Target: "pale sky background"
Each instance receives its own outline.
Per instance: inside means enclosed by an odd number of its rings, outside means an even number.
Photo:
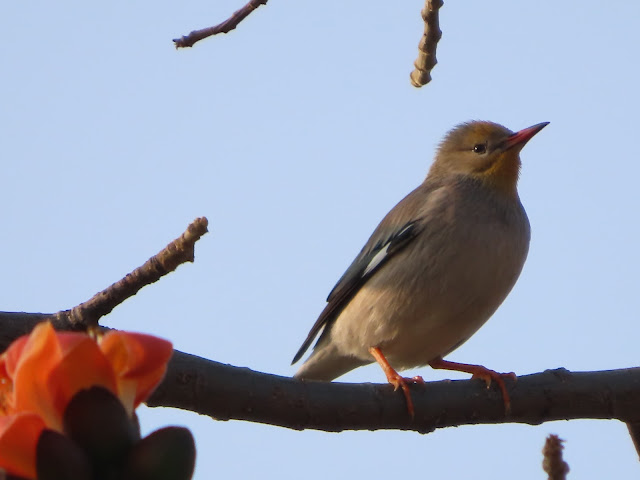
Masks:
[[[4,227],[0,306],[5,311],[51,312],[72,307],[118,279],[177,237],[196,216],[208,216],[211,232],[197,244],[196,260],[130,299],[102,321],[105,325],[150,333],[170,339],[178,349],[226,363],[282,375],[294,374],[290,361],[324,304],[325,297],[386,212],[425,177],[438,141],[453,125],[472,118],[496,121],[516,130],[547,120],[552,123],[524,148],[520,194],[533,226],[529,259],[512,294],[485,327],[448,359],[524,374],[560,367],[582,371],[639,366],[638,183],[640,176],[638,65],[640,2],[476,2],[448,0],[441,11],[442,37],[432,83],[417,91],[408,82],[422,30],[421,1],[269,1],[230,34],[176,52],[170,39],[222,21],[245,1],[125,2],[35,1],[0,4],[2,74],[0,82],[1,223]],[[614,421],[577,421],[527,425],[469,426],[422,435],[411,432],[301,432],[237,421],[221,422],[171,409],[143,409],[140,417],[146,432],[172,423],[191,427],[199,449],[195,479],[224,478],[392,478],[404,469],[413,477],[440,479],[543,479],[541,450],[547,433],[555,433],[566,440],[565,456],[574,479],[638,478],[640,466],[624,424]],[[356,370],[341,380],[356,382],[384,382],[382,371],[376,365]],[[469,377],[426,368],[416,371],[428,380]]]

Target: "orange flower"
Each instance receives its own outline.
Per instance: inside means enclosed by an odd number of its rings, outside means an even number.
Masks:
[[[111,366],[93,339],[86,334],[76,333],[56,333],[51,324],[47,322],[38,325],[28,337],[22,337],[12,344],[6,352],[6,369],[13,386],[12,396],[7,405],[15,412],[31,412],[40,415],[49,428],[62,431],[62,416],[69,401],[78,391],[96,385],[104,387],[117,395],[115,375]]]
[[[62,432],[63,415],[69,402],[79,391],[95,386],[101,386],[117,396],[131,416],[136,407],[150,395],[163,378],[173,350],[170,342],[148,335],[111,331],[97,341],[84,333],[56,332],[50,323],[46,322],[38,325],[28,336],[19,337],[0,357],[0,466],[13,473],[33,479],[31,469],[26,476],[24,464],[34,468],[35,448],[39,434],[44,427]],[[5,462],[14,458],[20,459],[17,464]],[[17,455],[16,450],[22,450],[22,456]]]

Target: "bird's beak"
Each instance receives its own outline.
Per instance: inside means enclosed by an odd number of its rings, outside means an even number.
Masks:
[[[521,130],[511,135],[504,140],[502,146],[504,151],[508,150],[515,147],[518,147],[518,150],[522,149],[529,140],[551,122],[543,122]]]

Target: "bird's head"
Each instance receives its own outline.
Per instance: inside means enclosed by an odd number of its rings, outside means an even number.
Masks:
[[[495,123],[484,121],[472,121],[457,126],[448,133],[439,146],[434,163],[431,168],[428,176],[435,176],[460,175],[472,177],[481,181],[489,187],[510,195],[517,195],[517,182],[521,163],[519,153],[526,143],[537,133],[550,122],[545,122],[529,127],[514,133],[505,127]]]

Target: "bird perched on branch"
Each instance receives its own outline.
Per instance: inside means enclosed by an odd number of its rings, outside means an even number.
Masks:
[[[520,274],[528,252],[530,236],[529,221],[517,193],[517,182],[521,165],[519,154],[524,145],[549,122],[541,123],[515,133],[497,123],[474,121],[459,125],[448,133],[440,145],[426,179],[388,213],[328,296],[327,304],[291,363],[297,362],[319,334],[318,340],[311,355],[295,374],[295,378],[330,381],[353,369],[376,361],[380,364],[389,382],[404,392],[409,413],[413,418],[414,410],[408,384],[424,382],[421,377],[404,378],[396,371],[427,365],[439,369],[463,371],[485,380],[488,387],[493,380],[501,389],[506,409],[509,410],[509,397],[501,375],[480,365],[461,364],[442,360],[445,356],[463,344],[489,319],[510,292]]]

